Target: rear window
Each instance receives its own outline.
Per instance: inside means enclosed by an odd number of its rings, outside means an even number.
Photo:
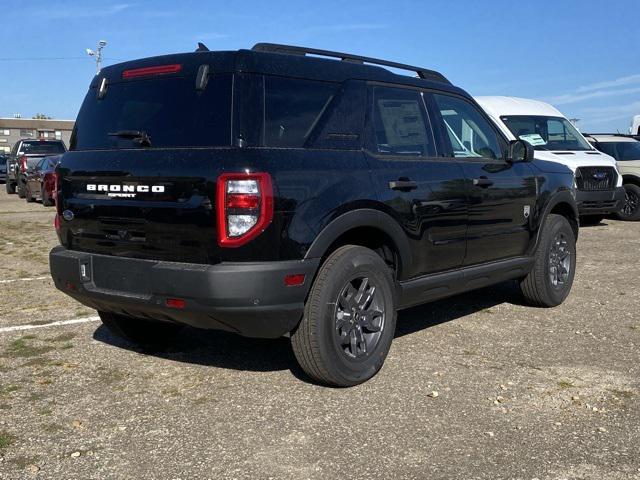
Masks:
[[[102,99],[97,98],[96,89],[90,89],[79,112],[71,141],[71,150],[139,148],[142,144],[123,132],[144,132],[149,141],[144,143],[144,148],[227,146],[231,145],[231,103],[232,79],[230,73],[211,76],[203,92],[195,88],[195,77],[166,77],[118,82],[108,85],[106,93]]]
[[[28,141],[24,141],[20,148],[19,154],[32,155],[49,155],[60,154],[65,152],[65,148],[62,142],[29,141]]]

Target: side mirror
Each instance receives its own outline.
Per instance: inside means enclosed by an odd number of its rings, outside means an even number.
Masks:
[[[509,150],[509,160],[514,163],[523,162],[529,162],[533,160],[535,152],[533,147],[530,143],[525,141],[521,139],[510,141]]]

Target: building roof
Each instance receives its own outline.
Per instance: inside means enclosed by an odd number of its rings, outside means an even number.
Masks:
[[[71,130],[75,122],[74,120],[42,119],[5,118],[0,118],[0,128],[10,128],[33,129],[69,130]]]
[[[537,100],[514,97],[502,96],[479,96],[474,98],[485,110],[496,118],[500,118],[501,116],[518,115],[539,116],[564,117],[561,112],[551,105]]]

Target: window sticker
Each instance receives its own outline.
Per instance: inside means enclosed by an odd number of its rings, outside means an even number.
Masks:
[[[542,137],[540,134],[535,133],[533,134],[524,134],[519,136],[519,138],[529,143],[533,146],[535,146],[546,145],[547,143]]]

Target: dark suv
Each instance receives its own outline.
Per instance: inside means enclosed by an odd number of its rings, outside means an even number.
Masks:
[[[27,198],[27,178],[44,157],[62,154],[67,150],[62,140],[36,139],[21,139],[14,145],[6,161],[7,169],[6,192],[10,194],[18,193],[20,198]]]
[[[57,288],[98,311],[103,322],[114,333],[139,344],[154,345],[170,342],[182,325],[231,331],[248,336],[274,338],[290,334],[294,353],[303,369],[316,381],[335,386],[355,385],[372,377],[381,368],[394,336],[397,310],[511,279],[519,279],[525,296],[533,305],[549,307],[560,304],[568,295],[574,276],[578,218],[570,170],[560,164],[533,160],[532,146],[520,140],[509,143],[469,95],[435,71],[347,54],[260,43],[251,50],[188,53],[137,60],[105,68],[94,79],[77,118],[69,150],[58,168],[56,229],[62,245],[50,251],[51,272]],[[382,66],[411,70],[416,77],[394,74]],[[456,148],[463,137],[465,149]]]

